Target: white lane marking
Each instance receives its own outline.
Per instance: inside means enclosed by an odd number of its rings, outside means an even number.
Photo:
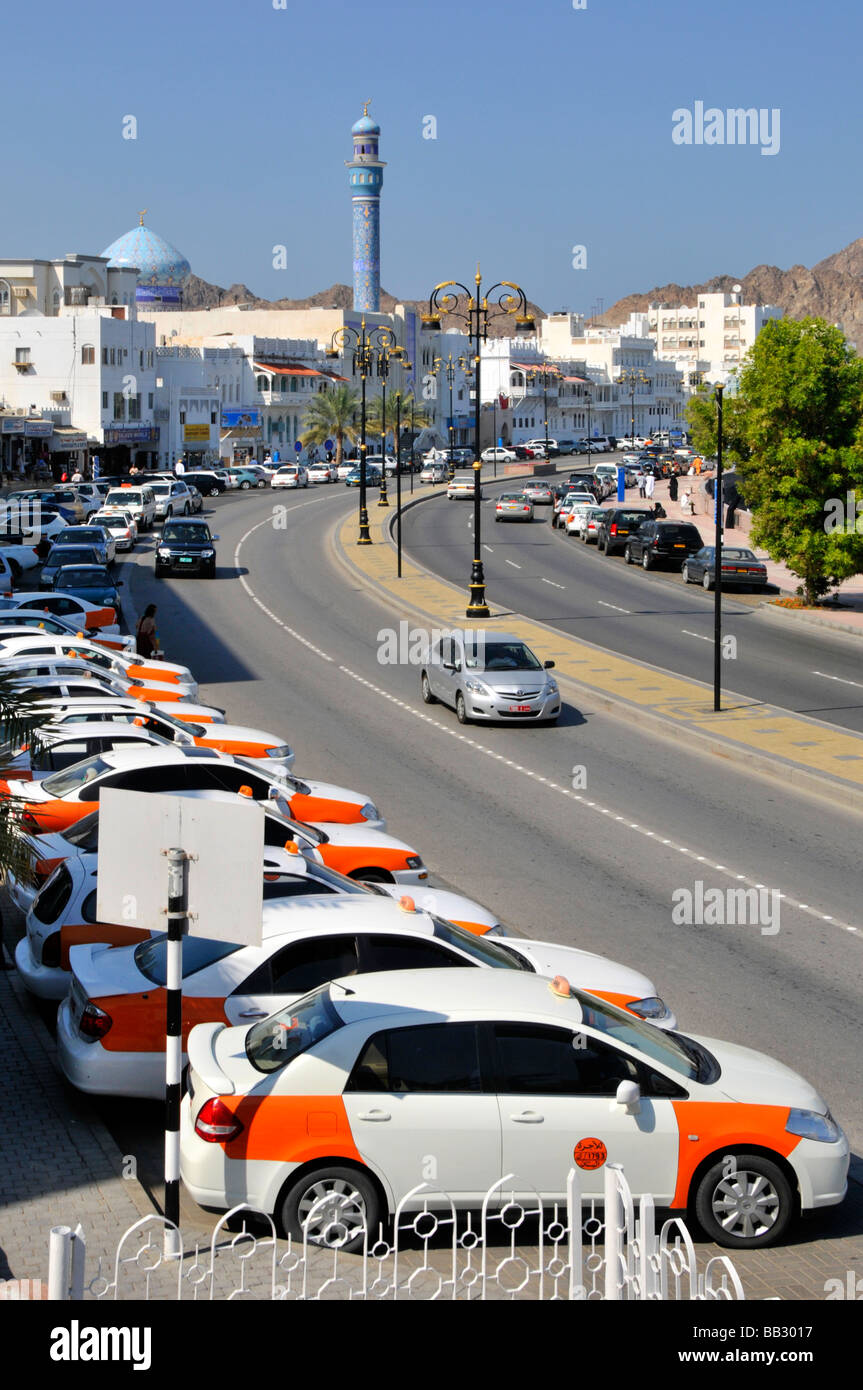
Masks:
[[[506,558],[505,563],[513,567],[521,569],[522,567],[518,564]]]
[[[687,630],[681,630],[683,635],[688,635],[694,638],[712,643],[714,642],[714,638],[710,637]]]
[[[550,790],[600,815],[611,815],[620,820],[615,812],[598,804],[570,788],[545,778],[488,747],[451,726],[440,722],[422,709],[409,704],[339,662],[338,670],[379,697],[400,708],[417,720],[433,727],[450,738],[476,749],[478,753],[534,780],[541,782]],[[238,575],[243,588],[258,608],[286,632],[325,661],[332,663],[336,660],[286,624],[259,600],[243,575]],[[757,880],[736,872],[666,838],[661,838],[661,843],[683,854],[695,863],[706,864],[709,868],[749,887],[757,888]],[[863,933],[858,927],[848,924],[781,893],[783,902],[817,920],[831,923],[863,940]],[[234,564],[239,569],[240,550],[246,539],[263,526],[272,524],[272,518],[266,518],[247,530],[238,542],[234,554]],[[659,839],[658,833],[633,822],[622,822],[641,837],[654,840]],[[298,503],[286,510],[295,510],[313,503]]]
[[[631,614],[631,611],[606,601],[599,600],[598,602],[601,606],[605,606],[616,611],[626,614]]]
[[[493,547],[492,547],[485,543],[483,543],[483,548],[487,551],[493,553]]]
[[[860,688],[863,688],[863,684],[846,678],[842,678],[815,670],[812,674],[828,679]]]
[[[542,576],[541,581],[554,587],[560,590],[564,590],[565,586],[562,585],[543,577]]]

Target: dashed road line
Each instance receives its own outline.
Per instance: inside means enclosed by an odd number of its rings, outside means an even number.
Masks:
[[[681,631],[683,635],[688,635],[694,638],[712,643],[713,643],[715,638],[683,629]]]
[[[348,678],[422,722],[455,740],[475,749],[479,753],[544,786],[556,793],[599,815],[610,816],[643,838],[655,840],[697,863],[734,881],[755,889],[765,887],[755,879],[709,859],[637,823],[628,821],[611,809],[520,764],[453,727],[442,723],[421,709],[399,698],[343,664],[338,662],[337,669]],[[257,597],[245,577],[238,573],[241,585],[258,608],[277,625],[326,662],[335,664],[335,659],[285,623]],[[822,912],[781,892],[780,899],[789,906],[816,920],[834,925],[863,941],[863,933],[859,928]],[[250,528],[239,540],[234,550],[234,564],[238,571],[240,551],[246,539],[263,526],[273,524],[270,517]],[[285,509],[290,511],[314,504],[310,501]]]
[[[812,674],[841,683],[847,684],[859,688],[863,689],[863,685],[859,682],[814,670]]]
[[[622,613],[631,615],[631,611],[609,602],[598,600],[598,603],[601,605]]]
[[[523,567],[510,559],[506,559],[505,562],[513,567],[521,569]]]
[[[547,584],[560,590],[564,590],[565,586],[550,580],[544,577],[541,577],[541,581]]]

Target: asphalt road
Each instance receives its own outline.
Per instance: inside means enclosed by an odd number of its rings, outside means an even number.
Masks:
[[[459,728],[451,711],[421,705],[417,667],[378,663],[379,634],[394,618],[333,560],[329,538],[334,525],[358,500],[342,488],[324,487],[277,498],[286,510],[275,527],[271,494],[217,500],[207,508],[221,537],[217,580],[154,580],[150,539],[124,566],[136,608],[155,600],[159,633],[168,657],[189,664],[201,683],[201,699],[226,707],[231,719],[279,732],[297,748],[297,770],[362,790],[381,806],[392,830],[419,849],[437,880],[483,900],[516,931],[601,952],[645,971],[677,1013],[682,1029],[747,1044],[784,1060],[819,1086],[859,1152],[863,1150],[863,1107],[858,1082],[862,938],[844,924],[858,925],[857,867],[860,818],[734,769],[590,708],[568,705],[556,729]],[[741,877],[784,893],[779,932],[763,935],[758,926],[675,925],[671,893],[696,882],[725,889]],[[102,1113],[128,1153],[150,1146],[158,1158],[159,1108],[103,1103]],[[840,1213],[820,1216],[808,1233],[845,1231],[849,1218]],[[571,797],[572,768],[586,769],[588,801]],[[464,528],[465,512],[452,505],[453,524]],[[439,517],[448,503],[417,509]]]
[[[591,642],[713,685],[713,596],[695,585],[685,585],[679,575],[627,566],[621,555],[606,556],[550,525],[551,507],[536,507],[534,523],[495,523],[494,500],[507,484],[485,484],[482,523],[483,559],[489,600]],[[723,634],[736,638],[736,658],[723,661],[723,685],[731,691],[857,731],[863,731],[863,643],[853,637],[812,632],[800,623],[781,627],[734,594],[724,597]],[[443,578],[466,585],[472,558],[472,504],[441,499],[407,510],[402,521],[405,552]],[[649,506],[630,490],[627,499],[637,506]]]

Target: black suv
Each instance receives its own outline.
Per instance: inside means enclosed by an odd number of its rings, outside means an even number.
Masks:
[[[628,541],[625,548],[625,559],[627,564],[640,563],[645,570],[650,570],[662,562],[680,568],[687,557],[696,553],[702,548],[703,542],[699,531],[693,524],[666,520],[652,520],[644,522]]]
[[[214,543],[220,537],[211,534],[208,524],[204,521],[185,518],[168,518],[156,545],[155,572],[156,579],[171,573],[183,574],[196,573],[210,579],[216,575],[216,554]]]
[[[183,478],[187,485],[195,486],[202,496],[217,496],[228,490],[228,484],[214,473],[204,471],[196,472],[192,471],[184,473]]]
[[[600,519],[597,541],[597,550],[607,555],[619,551],[624,550],[631,537],[645,521],[652,519],[653,511],[645,508],[616,507],[606,509]]]

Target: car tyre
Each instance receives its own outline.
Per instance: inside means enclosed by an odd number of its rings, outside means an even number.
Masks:
[[[633,558],[631,546],[627,546],[624,553],[624,559],[626,564],[630,566],[633,562]]]
[[[706,569],[702,577],[702,586],[706,591],[710,591],[713,587],[713,582],[709,573]]]
[[[190,506],[188,502],[184,505],[183,516],[189,516],[190,512]]]
[[[279,1220],[285,1235],[301,1243],[304,1238],[303,1223],[319,1198],[329,1199],[325,1209],[307,1227],[309,1244],[354,1253],[363,1249],[365,1230],[370,1248],[375,1242],[381,1220],[385,1214],[378,1191],[370,1179],[353,1167],[335,1165],[309,1171],[287,1189],[279,1206]]]
[[[463,725],[469,723],[463,694],[459,691],[456,696],[455,709],[458,722]]]
[[[247,480],[243,480],[240,485],[241,490],[250,490],[252,484]]]
[[[652,567],[652,563],[650,555],[648,551],[644,551],[642,555],[642,567],[645,571],[649,571]]]
[[[775,1244],[785,1233],[795,1213],[795,1196],[789,1180],[779,1166],[761,1154],[740,1153],[721,1157],[702,1177],[695,1194],[694,1206],[696,1218],[709,1239],[726,1248],[745,1250]],[[733,1157],[736,1169],[729,1175],[725,1174],[729,1157]],[[761,1224],[765,1229],[752,1232],[752,1226]]]
[[[208,494],[211,497],[216,497],[220,495],[220,488],[213,486],[210,490]]]
[[[685,562],[681,569],[682,576],[684,583],[688,584],[691,582],[690,577],[688,565]]]
[[[427,674],[424,670],[421,677],[421,691],[423,702],[430,705],[437,703],[437,699],[432,692]]]

